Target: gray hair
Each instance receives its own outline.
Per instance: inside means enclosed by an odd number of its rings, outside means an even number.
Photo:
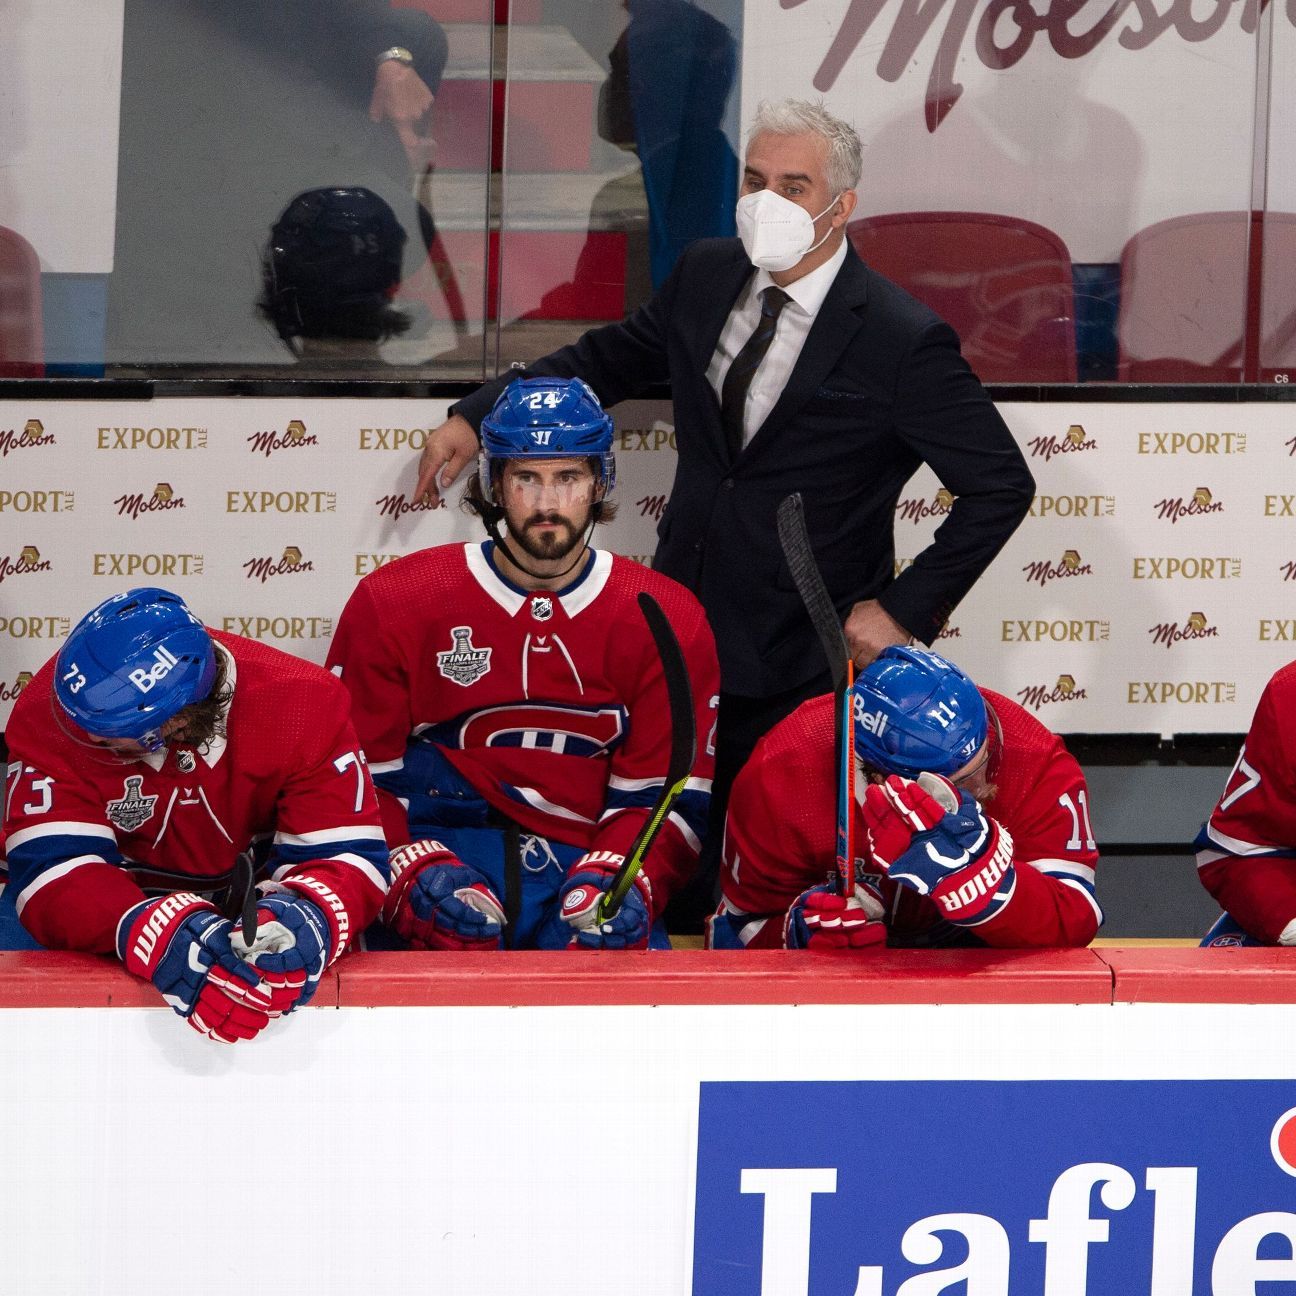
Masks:
[[[783,136],[810,133],[820,136],[827,144],[826,178],[833,194],[856,189],[862,169],[862,147],[859,135],[851,125],[829,113],[823,103],[792,99],[776,101],[762,101],[757,107],[748,131],[748,142],[757,135],[765,133]]]

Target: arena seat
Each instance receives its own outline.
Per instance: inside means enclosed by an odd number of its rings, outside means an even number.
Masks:
[[[1077,378],[1074,296],[1070,253],[1062,239],[1047,228],[1023,219],[990,213],[922,211],[872,216],[851,222],[846,232],[855,250],[866,263],[936,311],[959,333],[964,356],[984,382],[1075,382]]]
[[[0,378],[21,378],[42,377],[44,373],[43,352],[42,307],[39,259],[30,243],[14,231],[0,226]]]
[[[1158,222],[1130,236],[1121,255],[1120,303],[1117,324],[1118,378],[1135,382],[1269,382],[1296,371],[1296,214],[1283,212],[1213,211],[1180,216]]]

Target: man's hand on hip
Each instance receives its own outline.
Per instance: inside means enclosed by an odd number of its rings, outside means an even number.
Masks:
[[[885,648],[892,645],[906,645],[913,642],[913,636],[884,610],[877,600],[871,599],[854,603],[844,625],[844,633],[857,670],[865,667]]]
[[[443,491],[449,488],[472,462],[477,454],[479,444],[477,436],[472,427],[462,416],[452,415],[429,435],[420,457],[415,495],[416,500],[425,496],[434,504],[439,502]]]

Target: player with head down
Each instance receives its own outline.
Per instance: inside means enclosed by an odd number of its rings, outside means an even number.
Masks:
[[[502,393],[483,425],[479,471],[466,488],[463,507],[481,517],[489,539],[430,548],[392,561],[360,581],[339,621],[327,663],[351,689],[358,733],[370,761],[394,855],[385,922],[400,941],[417,948],[453,950],[512,948],[635,948],[666,943],[658,918],[671,894],[693,872],[708,808],[713,759],[706,740],[719,687],[714,641],[699,604],[686,589],[630,560],[590,546],[594,525],[612,516],[612,422],[590,389],[578,379],[517,379]],[[644,591],[659,604],[680,643],[691,685],[699,748],[691,773],[616,915],[601,921],[598,910],[630,847],[663,790],[672,744],[667,688],[657,647],[636,600]]]
[[[130,972],[152,981],[168,1004],[202,1034],[228,1042],[256,1035],[270,1020],[309,1002],[325,969],[377,914],[387,889],[388,857],[375,795],[350,719],[347,691],[319,667],[265,645],[205,627],[176,594],[146,586],[111,597],[87,614],[19,696],[8,726],[9,763],[4,832],[9,874],[0,926],[14,944],[117,954]],[[245,940],[242,915],[255,909],[257,932]],[[257,900],[243,902],[254,873],[260,878]]]
[[[975,685],[959,668],[932,651],[890,646],[857,677],[852,701],[857,790],[854,877],[849,896],[825,880],[835,862],[833,700],[830,694],[805,703],[765,736],[735,782],[726,825],[720,908],[708,923],[708,944],[717,948],[864,949],[883,945],[918,946],[1068,947],[1087,945],[1103,919],[1093,891],[1097,858],[1083,773],[1061,741],[1014,701]]]

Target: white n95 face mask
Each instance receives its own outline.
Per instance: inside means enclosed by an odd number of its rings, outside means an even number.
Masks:
[[[740,197],[736,207],[737,231],[749,258],[755,266],[774,272],[790,269],[804,256],[822,244],[831,232],[831,227],[819,241],[814,243],[814,223],[834,206],[840,198],[840,194],[821,212],[813,217],[803,208],[771,190],[763,189]]]

